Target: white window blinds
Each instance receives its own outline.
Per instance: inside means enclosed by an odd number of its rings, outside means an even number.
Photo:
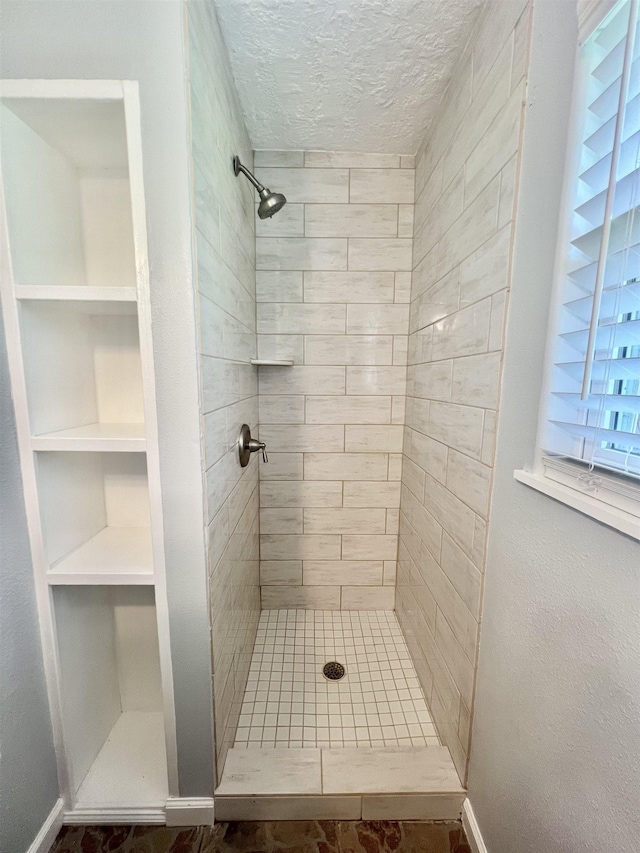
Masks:
[[[578,95],[579,102],[578,147],[566,251],[562,297],[543,447],[545,454],[558,460],[571,459],[640,477],[640,211],[640,38],[638,30],[638,0],[619,1],[581,47]]]

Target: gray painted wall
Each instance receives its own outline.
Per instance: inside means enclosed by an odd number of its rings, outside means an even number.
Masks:
[[[531,464],[535,441],[566,140],[577,29],[575,0],[536,0],[520,195],[497,453],[495,488],[489,540],[483,618],[468,794],[489,853],[636,852],[640,830],[640,548],[633,540],[513,480],[513,470]]]
[[[34,585],[18,456],[14,413],[10,389],[3,327],[0,314],[0,648],[2,652],[0,656],[0,850],[4,853],[21,853],[29,847],[58,798],[57,774],[39,634]]]
[[[160,449],[171,638],[176,703],[180,796],[210,796],[213,788],[213,741],[211,668],[198,388],[198,372],[191,249],[190,197],[182,3],[177,0],[93,0],[62,0],[55,2],[3,0],[0,9],[0,69],[2,77],[130,79],[140,82],[145,187],[151,280],[151,295],[160,433]]]

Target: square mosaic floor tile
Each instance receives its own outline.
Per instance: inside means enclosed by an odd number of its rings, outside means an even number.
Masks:
[[[262,611],[234,747],[257,748],[387,746],[411,745],[424,746],[440,744],[420,685],[396,616],[392,611],[345,611],[268,610]],[[333,682],[323,675],[323,666],[333,660],[345,666],[345,676]]]

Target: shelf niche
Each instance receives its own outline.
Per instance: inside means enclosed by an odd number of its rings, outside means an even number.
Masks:
[[[5,185],[5,198],[14,282],[16,286],[48,286],[136,287],[136,275],[124,105],[122,100],[47,99],[47,98],[6,98],[0,107],[2,130],[1,156]]]
[[[137,807],[162,808],[168,796],[167,768],[156,613],[153,589],[146,587],[55,587],[53,598],[58,643],[64,736],[73,811],[126,809],[134,802]]]
[[[115,450],[119,449],[116,442],[129,439],[144,440],[144,414],[140,349],[136,304],[124,302],[34,301],[20,301],[19,312],[28,403],[32,435],[55,439],[74,438],[113,440]],[[68,441],[61,449],[74,449],[73,443]],[[122,449],[145,449],[134,444]]]
[[[72,453],[38,452],[36,456],[38,488],[47,574],[50,584],[150,584],[154,581],[148,485],[145,455],[140,453]]]

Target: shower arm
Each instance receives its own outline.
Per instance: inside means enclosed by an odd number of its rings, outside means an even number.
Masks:
[[[234,172],[236,176],[241,172],[245,175],[259,193],[260,194],[266,189],[240,161],[236,155],[233,162]]]

